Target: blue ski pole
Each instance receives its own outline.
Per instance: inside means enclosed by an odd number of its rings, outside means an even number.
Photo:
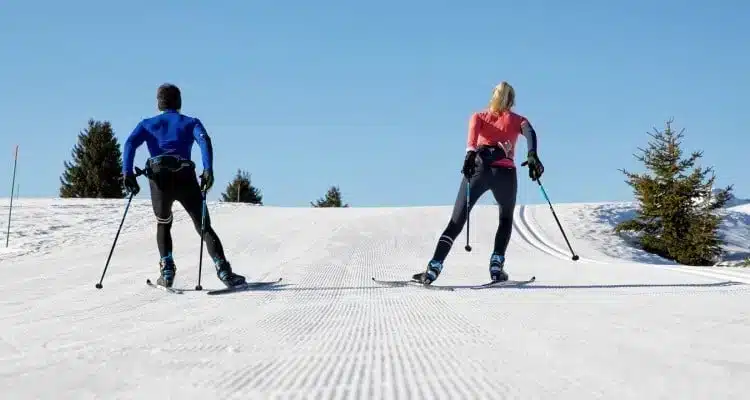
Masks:
[[[579,257],[574,251],[557,216],[550,200],[541,182],[540,177],[537,177],[536,181],[539,186],[543,196],[548,203],[551,211],[555,220],[572,255],[572,261],[578,261]],[[520,165],[524,166],[528,165],[528,162],[524,162]]]

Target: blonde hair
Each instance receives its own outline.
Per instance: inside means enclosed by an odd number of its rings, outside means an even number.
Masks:
[[[508,83],[504,81],[494,87],[489,104],[489,109],[497,114],[511,109],[515,104],[515,92],[513,87]]]

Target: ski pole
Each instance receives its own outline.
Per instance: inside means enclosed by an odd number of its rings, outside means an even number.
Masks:
[[[201,223],[200,244],[199,261],[199,265],[198,282],[195,288],[196,291],[202,291],[201,281],[202,267],[203,251],[205,230],[205,218],[207,205],[206,204],[206,192],[202,190],[202,210]]]
[[[572,261],[578,261],[579,257],[574,251],[569,241],[559,220],[555,212],[551,202],[541,182],[540,177],[537,177],[536,181],[540,187],[542,193],[544,197],[548,203],[551,211],[556,222],[561,232],[572,255]],[[528,166],[528,161],[524,161],[520,166]]]
[[[466,237],[466,241],[465,250],[470,253],[472,249],[469,243],[470,216],[470,181],[471,180],[467,179],[466,186],[466,206],[467,218]]]
[[[107,259],[99,282],[95,285],[97,289],[102,289],[103,287],[102,283],[112,256],[123,225],[134,195],[135,193],[131,192],[120,223]],[[144,172],[136,167],[135,167],[136,177],[142,174]]]
[[[540,187],[542,193],[544,197],[548,203],[551,211],[560,230],[572,255],[572,260],[577,261],[579,257],[574,251],[557,216],[555,212],[551,202],[541,182],[540,178],[537,178],[537,182]]]

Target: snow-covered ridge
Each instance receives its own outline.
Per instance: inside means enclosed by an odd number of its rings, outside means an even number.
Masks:
[[[0,249],[0,261],[28,255],[42,257],[65,247],[75,248],[113,239],[124,212],[128,200],[72,199],[15,199],[11,223],[10,247]],[[555,204],[556,212],[565,219],[563,227],[571,238],[579,242],[583,240],[600,256],[630,261],[662,264],[670,262],[639,250],[611,231],[617,224],[633,216],[637,205],[631,202],[607,202],[599,203]],[[736,260],[750,256],[750,201],[733,197],[721,212],[724,218],[720,233],[726,242],[727,260]],[[150,203],[148,199],[135,199],[129,208],[122,230],[123,241],[131,234],[155,235],[155,224]],[[218,211],[228,215],[252,208],[251,215],[258,215],[268,211],[272,214],[281,213],[303,214],[317,212],[311,208],[261,207],[249,204],[218,202],[208,202],[210,212]],[[546,205],[518,206],[516,214],[528,214],[532,209],[536,217],[543,219],[543,227],[552,237],[559,236],[559,231]],[[407,212],[411,209],[418,210],[432,210],[438,212],[438,226],[451,210],[446,207],[385,208],[356,208],[364,213],[375,212]],[[174,209],[174,225],[186,228],[192,227],[189,217],[177,203]],[[0,200],[0,215],[5,215],[7,225],[8,202]],[[6,224],[0,234],[4,246],[6,236]],[[476,207],[491,210],[493,206]]]
[[[461,287],[485,282],[498,215],[494,206],[479,206],[472,212],[470,239],[474,251],[464,252],[465,230],[457,239],[437,285],[455,286],[455,292],[377,286],[370,278],[405,279],[424,268],[449,217],[452,207],[372,208],[291,208],[210,202],[211,217],[235,271],[253,280],[284,279],[279,286],[215,297],[193,290],[198,280],[199,237],[184,211],[176,204],[173,230],[177,272],[175,286],[187,290],[179,296],[148,288],[143,282],[158,275],[154,220],[148,199],[133,200],[101,290],[95,290],[127,200],[20,199],[14,202],[10,249],[1,251],[0,391],[9,399],[108,398],[252,399],[299,398],[386,399],[623,398],[742,399],[750,389],[750,324],[748,318],[750,268],[681,267],[634,249],[611,231],[615,224],[634,211],[632,203],[556,204],[555,209],[580,261],[574,261],[547,205],[517,207],[506,267],[512,279],[538,278],[526,288],[472,290]],[[730,257],[741,259],[749,252],[750,204],[726,208],[722,234],[727,238]],[[206,291],[221,287],[205,254],[201,282]],[[7,219],[7,200],[0,209]]]

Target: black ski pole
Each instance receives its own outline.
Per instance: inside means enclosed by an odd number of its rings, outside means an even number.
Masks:
[[[123,225],[130,206],[134,195],[135,194],[131,192],[126,206],[124,211],[123,216],[114,239],[112,246],[107,259],[99,282],[95,285],[97,289],[102,289],[103,287],[102,283],[112,256]],[[136,177],[142,174],[143,171],[136,167],[135,169],[136,173]]]
[[[577,261],[579,257],[574,251],[557,216],[555,212],[551,202],[541,182],[540,178],[537,178],[537,182],[540,187],[542,193],[549,205],[550,209],[561,232],[572,255],[572,260]]]
[[[198,282],[195,288],[196,291],[202,291],[201,281],[202,267],[203,251],[205,230],[205,218],[207,205],[206,204],[206,192],[202,190],[202,209],[200,241],[199,264]]]
[[[467,215],[466,238],[466,242],[465,249],[467,252],[471,252],[472,248],[469,243],[470,227],[470,192],[471,194],[470,187],[470,181],[471,180],[467,179],[466,186],[466,209]]]

